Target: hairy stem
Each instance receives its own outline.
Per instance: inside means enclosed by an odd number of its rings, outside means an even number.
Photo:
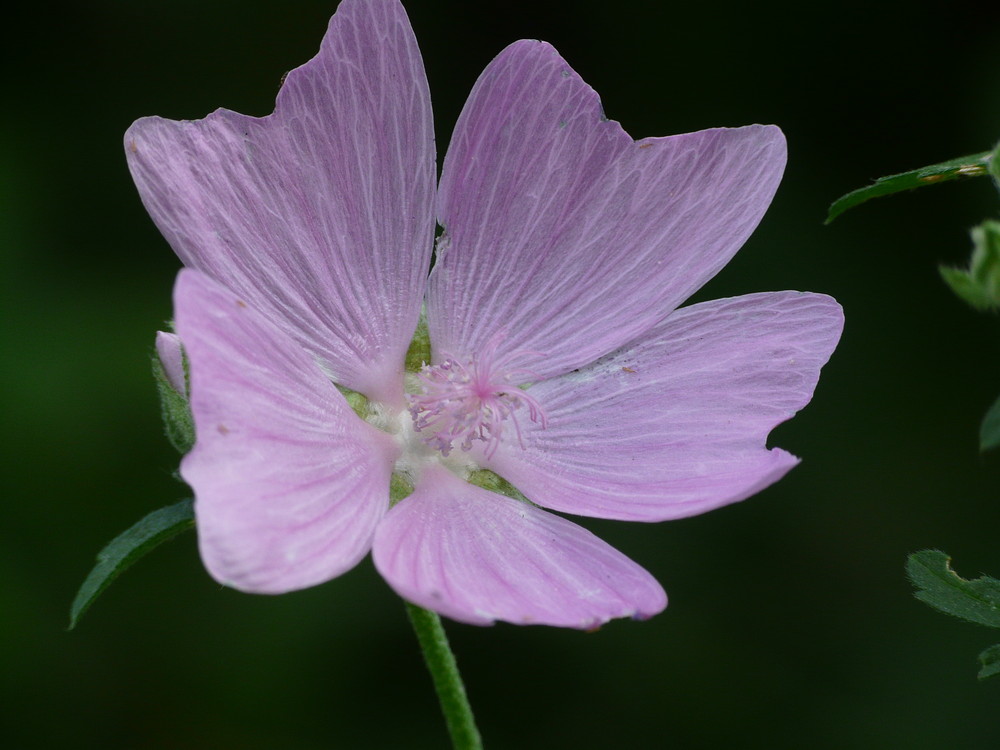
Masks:
[[[464,687],[454,654],[451,650],[439,616],[435,613],[406,602],[407,613],[416,635],[432,678],[441,708],[444,715],[454,750],[482,750],[482,743]]]

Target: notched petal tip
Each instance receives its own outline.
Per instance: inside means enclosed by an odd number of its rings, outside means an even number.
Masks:
[[[379,400],[402,400],[402,360],[417,322],[432,248],[435,159],[429,92],[417,44],[402,6],[394,0],[346,0],[332,19],[317,56],[288,74],[272,114],[258,118],[220,109],[200,120],[178,122],[150,116],[136,121],[125,134],[125,155],[142,200],[159,229],[186,266],[198,268],[236,292],[318,358],[343,385]]]
[[[648,331],[727,263],[760,221],[777,188],[787,158],[781,129],[767,125],[712,129],[637,142],[603,112],[599,97],[548,44],[523,40],[508,47],[492,61],[477,82],[458,121],[444,165],[438,199],[439,222],[448,227],[448,245],[431,274],[428,292],[428,319],[435,346],[465,356],[481,349],[502,326],[514,331],[503,347],[547,352],[538,374],[541,379],[561,375],[587,364]],[[517,288],[515,296],[497,290]]]
[[[692,516],[751,496],[778,481],[800,461],[786,450],[766,447],[770,431],[802,409],[811,399],[822,369],[839,341],[843,323],[842,307],[829,296],[797,292],[776,292],[718,300],[681,308],[644,336],[592,364],[566,376],[537,384],[530,390],[550,416],[547,430],[526,424],[522,445],[505,441],[484,465],[512,483],[532,501],[546,508],[582,515],[624,520],[659,521]]]

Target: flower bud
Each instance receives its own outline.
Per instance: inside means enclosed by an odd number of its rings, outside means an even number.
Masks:
[[[156,351],[168,382],[179,395],[186,399],[187,395],[186,377],[184,363],[184,356],[179,336],[173,333],[158,331],[156,335]]]
[[[185,357],[180,338],[176,334],[159,331],[156,336],[156,353],[153,357],[153,371],[159,393],[165,432],[172,445],[181,453],[185,454],[193,447],[195,439],[193,419],[188,401],[187,374]]]

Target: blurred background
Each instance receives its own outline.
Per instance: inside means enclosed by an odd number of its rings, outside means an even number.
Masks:
[[[915,601],[902,571],[906,553],[931,546],[946,550],[962,575],[1000,574],[1000,453],[978,454],[978,421],[1000,391],[998,318],[967,309],[938,279],[938,263],[965,264],[971,251],[967,228],[998,212],[998,195],[986,179],[953,183],[864,205],[824,228],[825,209],[834,198],[879,176],[987,149],[1000,137],[1000,14],[960,2],[749,3],[745,2],[412,0],[406,4],[422,48],[435,104],[441,155],[466,95],[482,67],[508,42],[525,37],[549,40],[602,96],[606,112],[637,137],[759,122],[780,124],[789,139],[790,164],[771,210],[740,254],[697,299],[787,288],[827,292],[845,305],[847,329],[810,406],[771,438],[804,460],[784,481],[744,503],[691,519],[657,525],[584,522],[658,576],[672,599],[667,612],[645,623],[615,622],[594,634],[531,627],[447,625],[489,748],[996,748],[1000,678],[978,684],[976,657],[999,633],[948,618]],[[4,517],[0,531],[0,737],[9,748],[194,749],[444,748],[447,736],[402,605],[366,563],[342,578],[308,591],[269,599],[223,590],[204,573],[190,533],[140,562],[109,589],[72,633],[65,632],[68,605],[102,545],[142,516],[187,494],[172,476],[178,459],[163,436],[148,359],[155,332],[171,314],[170,293],[178,262],[143,211],[125,167],[120,135],[140,115],[197,118],[220,106],[259,116],[270,112],[281,75],[314,55],[335,2],[94,2],[25,5],[6,28],[5,114],[0,120],[0,215]]]

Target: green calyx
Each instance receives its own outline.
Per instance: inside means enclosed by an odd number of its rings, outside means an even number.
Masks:
[[[430,337],[426,317],[426,310],[422,308],[414,336],[405,355],[405,370],[410,373],[416,373],[427,363],[431,361],[431,350]]]
[[[393,472],[390,478],[390,485],[389,489],[390,501],[390,507],[394,506],[403,499],[410,495],[414,490],[414,486],[409,477],[404,474],[397,472]]]
[[[357,415],[363,420],[367,420],[371,412],[369,401],[365,395],[337,384],[336,387],[345,398],[348,404]]]
[[[189,453],[195,442],[195,428],[189,401],[171,385],[158,355],[154,352],[151,363],[159,397],[164,428],[167,438],[177,451],[183,454]],[[187,378],[188,364],[186,356],[184,356],[184,370]]]
[[[466,480],[470,483],[482,488],[511,498],[530,505],[533,505],[516,487],[506,480],[492,471],[485,469],[476,469],[470,473]]]
[[[431,345],[425,310],[422,310],[414,335],[405,355],[404,367],[408,376],[415,375],[431,360]],[[490,470],[479,468],[475,468],[465,478],[467,482],[482,488],[531,505],[530,501],[509,482]],[[370,423],[374,422],[377,411],[363,394],[338,385],[337,387],[358,417]],[[404,472],[393,472],[390,479],[390,508],[414,492],[413,476]],[[417,382],[408,377],[408,383]],[[528,385],[519,386],[526,389]]]
[[[490,470],[484,469],[475,469],[466,477],[466,481],[481,488],[500,494],[530,505],[534,505],[509,482]],[[398,472],[393,472],[390,479],[390,508],[414,492],[414,484],[408,475]]]

